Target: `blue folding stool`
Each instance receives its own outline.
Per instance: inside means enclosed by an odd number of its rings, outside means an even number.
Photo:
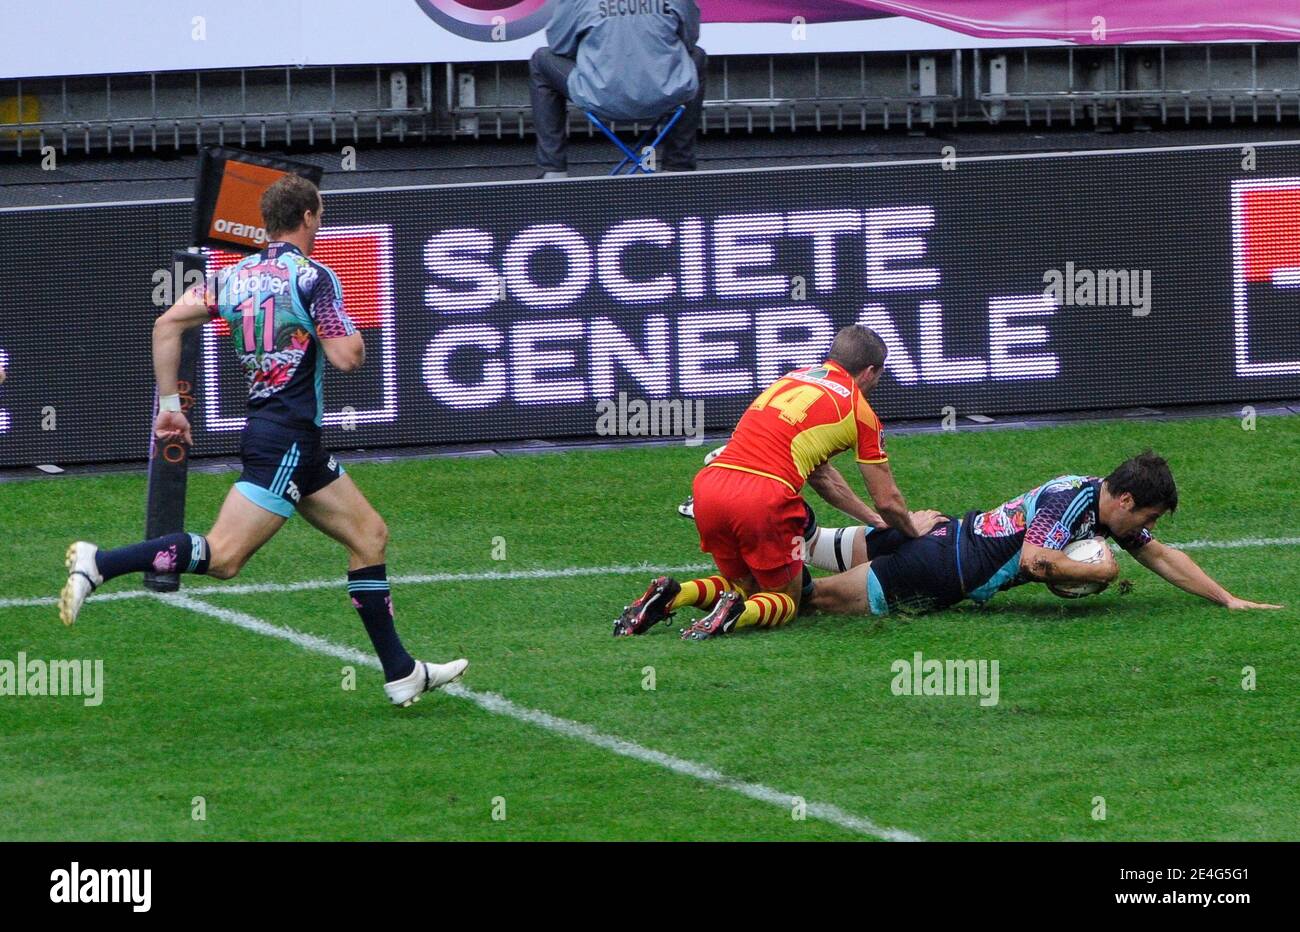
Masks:
[[[609,174],[616,175],[621,173],[624,166],[631,163],[625,174],[630,175],[640,172],[650,174],[654,172],[654,168],[646,165],[642,154],[647,147],[651,150],[655,150],[682,116],[685,110],[685,105],[679,105],[671,113],[658,117],[636,144],[635,148],[630,148],[592,111],[585,112],[588,119],[623,152],[624,157]]]

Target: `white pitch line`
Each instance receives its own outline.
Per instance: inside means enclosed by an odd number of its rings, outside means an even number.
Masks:
[[[392,584],[409,585],[454,582],[505,581],[516,580],[566,578],[602,575],[622,575],[643,572],[667,573],[704,572],[714,570],[710,564],[691,564],[665,567],[643,564],[591,567],[545,568],[510,571],[490,571],[470,573],[443,573],[390,576]],[[203,584],[192,586],[188,590],[197,595],[229,595],[291,592],[330,588],[343,585],[341,577],[284,583],[258,583],[225,585]],[[1248,538],[1222,540],[1195,540],[1183,543],[1165,542],[1169,546],[1183,550],[1212,549],[1235,549],[1300,545],[1300,537]],[[0,608],[33,607],[56,605],[57,597],[0,598]],[[88,601],[114,601],[155,595],[147,590],[126,590],[116,592],[92,595]]]
[[[0,599],[0,608],[50,606],[58,603],[58,597],[31,597],[29,598],[12,598]],[[126,600],[154,594],[144,590],[125,590],[89,596],[89,601],[100,602]]]
[[[600,732],[588,725],[519,705],[497,694],[472,690],[458,684],[450,684],[441,691],[473,703],[488,713],[506,716],[576,740],[580,740],[616,754],[663,768],[777,807],[789,810],[798,797],[761,784],[742,781],[728,776],[711,767],[648,748],[634,742]],[[288,641],[307,650],[377,669],[382,667],[375,657],[352,648],[309,634],[273,624],[245,613],[217,607],[185,594],[155,594],[159,601],[205,615],[255,633]],[[880,826],[870,820],[847,812],[831,804],[808,801],[805,805],[806,814],[855,833],[892,841],[920,841],[919,837],[902,830]]]
[[[505,581],[531,579],[546,579],[606,575],[623,575],[644,572],[671,573],[702,572],[713,568],[707,564],[691,564],[665,567],[643,564],[590,567],[544,568],[510,571],[490,571],[466,573],[443,573],[391,576],[388,581],[395,585],[410,585],[455,582]],[[187,592],[197,596],[209,596],[291,592],[329,588],[345,588],[346,578],[342,575],[328,579],[306,580],[288,583],[259,583],[226,585],[202,584],[188,587]],[[0,608],[57,605],[58,597],[0,598]],[[87,602],[112,601],[156,595],[147,590],[126,590],[118,592],[92,595]]]
[[[1181,543],[1169,543],[1168,546],[1178,549],[1237,549],[1253,547],[1288,546],[1300,545],[1300,537],[1287,537],[1285,538],[1249,538],[1222,540],[1197,540]]]

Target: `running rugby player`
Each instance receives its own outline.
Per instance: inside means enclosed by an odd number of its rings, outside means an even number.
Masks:
[[[935,512],[911,513],[894,480],[881,442],[881,424],[866,399],[882,375],[887,349],[877,333],[856,324],[839,331],[824,364],[795,370],[773,383],[747,408],[724,451],[697,474],[693,486],[693,510],[702,550],[712,555],[720,575],[680,583],[664,575],[652,581],[644,594],[626,608],[614,624],[614,635],[639,635],[683,606],[695,606],[708,612],[683,633],[683,638],[701,640],[750,626],[779,627],[795,617],[804,588],[811,580],[803,565],[803,549],[810,511],[799,491],[820,469],[822,478],[813,482],[840,507],[854,507],[849,499],[858,500],[863,521],[875,516],[836,473],[827,472],[829,459],[847,450],[854,450],[869,493],[884,522],[905,538],[921,537],[946,518]]]
[[[72,543],[67,552],[68,579],[58,602],[63,623],[73,625],[87,596],[103,582],[135,571],[186,572],[230,580],[297,510],[313,526],[348,548],[347,590],[382,664],[387,696],[396,705],[409,706],[424,693],[457,679],[468,665],[464,658],[443,664],[416,661],[404,648],[395,628],[386,564],[387,526],[334,457],[322,445],[323,400],[321,382],[325,360],[342,371],[354,371],[364,363],[365,344],[344,309],[340,283],[329,267],[310,259],[324,208],[315,184],[291,174],[266,189],[260,205],[271,244],[223,272],[217,287],[195,286],[155,322],[152,353],[160,400],[154,431],[157,439],[192,442],[190,425],[180,408],[177,380],[183,333],[219,317],[228,323],[248,384],[248,415],[241,442],[242,476],[226,497],[214,526],[206,535],[181,532],[104,552],[85,540]]]
[[[870,528],[823,529],[819,532],[852,541],[855,565],[845,573],[817,579],[809,601],[813,609],[840,614],[870,613],[880,615],[899,609],[916,612],[944,608],[968,598],[982,604],[1001,591],[1029,582],[1054,583],[1099,582],[1107,585],[1118,576],[1118,565],[1108,547],[1100,563],[1090,564],[1069,559],[1062,551],[1072,542],[1093,537],[1111,537],[1137,561],[1178,588],[1230,609],[1273,609],[1281,606],[1244,600],[1231,594],[1181,551],[1155,540],[1151,532],[1160,517],[1177,509],[1178,492],[1166,460],[1148,451],[1119,465],[1106,478],[1072,475],[1059,476],[987,512],[971,511],[915,539]],[[837,552],[831,558],[837,562],[844,558]]]

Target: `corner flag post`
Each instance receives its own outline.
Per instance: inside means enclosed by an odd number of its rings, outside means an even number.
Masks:
[[[160,441],[153,435],[153,422],[158,412],[158,395],[155,387],[153,414],[150,423],[150,433],[146,512],[145,538],[150,539],[181,531],[184,527],[189,455],[189,448],[181,441]],[[201,330],[195,328],[184,333],[178,377],[178,386],[182,412],[193,421],[192,412],[197,397],[196,378]],[[187,282],[204,279],[205,263],[203,253],[196,248],[173,252],[173,271],[178,277],[174,294],[183,294]],[[170,592],[179,590],[179,574],[173,572],[161,573],[146,571],[142,582],[147,589],[158,592]]]

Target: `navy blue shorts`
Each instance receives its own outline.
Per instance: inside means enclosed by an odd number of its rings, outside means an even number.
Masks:
[[[894,529],[875,530],[867,535],[869,566],[867,584],[869,605],[873,614],[883,615],[893,610],[916,612],[945,608],[962,600],[965,596],[959,576],[957,553],[960,522],[952,517],[948,522],[938,525],[928,534],[919,538],[911,538]]]
[[[250,501],[262,508],[284,517],[291,517],[301,499],[318,491],[344,474],[341,464],[323,447],[319,430],[294,429],[266,419],[250,417],[241,435],[240,455],[243,471],[235,487]]]

